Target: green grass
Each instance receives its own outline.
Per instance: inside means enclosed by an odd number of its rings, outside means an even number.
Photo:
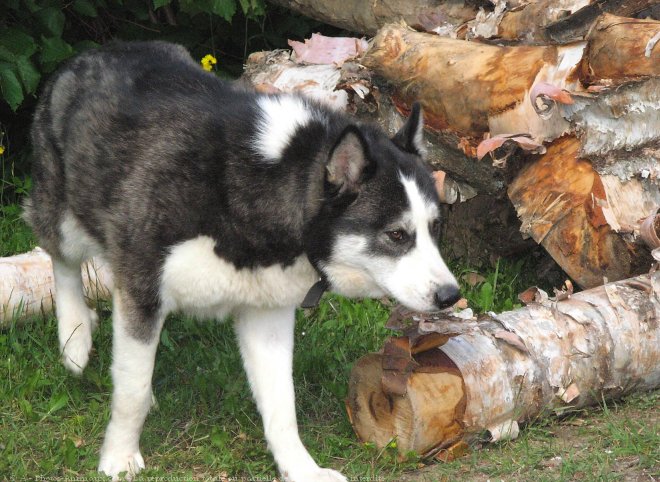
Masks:
[[[159,405],[148,417],[142,439],[142,450],[150,467],[143,476],[173,474],[210,478],[224,472],[234,475],[276,477],[275,467],[264,443],[260,419],[253,403],[230,325],[177,317],[169,319],[162,337],[154,378],[154,388]],[[104,427],[108,420],[111,385],[109,373],[111,337],[107,306],[103,306],[104,320],[94,338],[96,351],[82,378],[75,378],[67,373],[58,359],[56,323],[53,317],[32,320],[22,325],[12,325],[0,335],[0,394],[0,474],[21,478],[37,475],[94,475]],[[362,445],[354,437],[343,406],[351,363],[363,354],[379,348],[386,334],[382,327],[389,313],[378,301],[354,302],[331,296],[311,315],[299,314],[295,368],[299,420],[304,441],[320,463],[339,467],[351,474],[389,474],[401,469],[393,457]]]
[[[447,464],[434,464],[419,471],[420,460],[399,461],[392,449],[382,450],[356,440],[343,407],[351,365],[366,353],[379,350],[389,333],[384,327],[390,308],[377,300],[353,301],[327,295],[317,309],[298,312],[294,369],[300,430],[303,441],[320,465],[335,467],[356,480],[407,481],[435,480],[621,480],[626,473],[659,474],[658,393],[636,396],[622,404],[610,404],[572,415],[567,419],[526,426],[518,440],[475,448],[469,456]],[[231,327],[229,323],[199,322],[183,317],[170,317],[163,332],[153,382],[158,404],[146,420],[141,445],[147,466],[140,478],[173,476],[199,480],[217,479],[222,475],[273,480],[278,474],[263,439],[260,418],[252,401]],[[81,379],[68,374],[59,361],[56,322],[52,315],[14,323],[0,333],[0,480],[45,477],[95,477],[100,445],[109,414],[111,387],[109,368],[111,346],[110,305],[98,305],[102,321],[94,337],[95,352]],[[502,262],[483,274],[486,280],[471,287],[466,282],[464,291],[475,311],[498,310],[517,305],[516,295],[530,283],[523,273],[534,272],[528,261]],[[33,241],[18,216],[1,220],[16,227],[1,245],[4,254],[31,248]],[[460,275],[472,270],[453,266]]]

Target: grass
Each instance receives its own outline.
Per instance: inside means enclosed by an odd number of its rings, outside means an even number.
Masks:
[[[471,480],[622,480],[630,474],[659,478],[658,392],[633,397],[624,403],[609,404],[562,419],[529,425],[516,441],[488,445],[455,462],[425,466],[416,458],[401,463],[391,449],[381,450],[357,440],[347,419],[344,403],[351,366],[361,355],[380,349],[389,333],[383,326],[390,312],[387,305],[373,299],[359,302],[328,295],[317,309],[298,312],[294,371],[302,440],[319,463],[339,469],[354,480],[408,481]],[[253,402],[230,325],[171,317],[163,331],[153,382],[158,404],[146,420],[141,445],[148,469],[140,474],[143,481],[151,477],[180,477],[198,480],[222,479],[222,475],[257,480],[274,480],[277,471],[264,443],[260,419]],[[111,329],[109,304],[98,305],[102,321],[94,337],[95,352],[81,379],[69,375],[59,361],[56,322],[52,315],[12,324],[0,334],[0,480],[45,477],[97,477],[98,453],[108,418],[111,391],[110,366]],[[465,281],[464,292],[475,311],[500,310],[517,306],[516,294],[531,283],[523,274],[533,271],[527,261],[501,262],[475,283],[469,269],[453,266]],[[13,227],[0,238],[2,254],[26,250],[34,244],[29,231],[11,209],[4,210],[0,225]]]

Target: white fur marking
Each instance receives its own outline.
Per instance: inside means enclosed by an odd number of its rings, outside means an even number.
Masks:
[[[238,269],[231,263],[218,257],[214,251],[215,241],[208,236],[200,236],[175,246],[165,261],[162,278],[162,294],[166,304],[172,303],[166,310],[178,309],[202,317],[223,318],[235,307],[244,305],[270,308],[293,305],[300,303],[309,289],[318,279],[318,275],[305,256],[301,256],[291,265],[285,268],[279,265],[253,269]]]
[[[102,250],[98,243],[90,236],[73,214],[67,211],[64,215],[59,228],[61,237],[60,250],[67,261],[79,263],[95,255],[100,254]]]
[[[371,265],[379,260],[368,253],[368,244],[367,239],[360,235],[339,235],[333,246],[333,255],[330,262],[321,266],[332,286],[334,291],[348,297],[368,297],[377,298],[387,294],[377,283],[374,277],[377,279],[380,270]]]
[[[294,389],[292,375],[292,365],[295,319],[293,306],[275,309],[244,309],[238,313],[235,327],[244,365],[256,403],[262,418],[266,440],[284,479],[291,482],[346,482],[345,478],[336,471],[319,468],[303,445],[299,437],[296,418]]]
[[[128,477],[132,477],[145,467],[139,447],[139,441],[143,424],[152,403],[152,394],[151,383],[157,347],[160,339],[159,333],[165,317],[159,318],[155,336],[147,343],[135,339],[129,332],[129,326],[132,320],[127,319],[120,292],[116,290],[113,296],[113,353],[111,370],[113,381],[111,419],[106,430],[98,470],[118,480],[118,473],[128,471]]]
[[[96,312],[87,306],[84,297],[80,266],[76,264],[71,266],[53,257],[53,269],[55,285],[55,305],[58,323],[58,335],[63,364],[74,374],[80,375],[87,364],[89,359],[89,354],[92,347],[92,333],[97,326],[98,318]]]
[[[280,95],[282,96],[263,96],[258,99],[258,105],[262,112],[257,127],[257,134],[255,146],[256,150],[268,161],[275,162],[280,159],[284,150],[299,127],[303,126],[312,120],[312,114],[302,99],[294,96]]]
[[[447,285],[457,286],[457,281],[446,265],[439,252],[436,241],[432,237],[429,228],[432,222],[438,215],[437,205],[423,197],[415,181],[401,176],[401,181],[405,189],[411,207],[410,214],[416,236],[414,248],[398,261],[397,267],[393,273],[400,287],[407,287],[407,294],[417,299],[415,303],[419,306],[426,304],[425,310],[434,309],[434,294],[440,286]],[[395,286],[396,281],[392,279],[390,284]]]

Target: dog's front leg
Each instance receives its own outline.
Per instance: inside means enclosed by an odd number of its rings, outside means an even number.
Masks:
[[[164,321],[164,316],[154,313],[151,319],[140,319],[136,311],[131,308],[131,297],[117,289],[113,294],[113,356],[111,368],[113,383],[111,418],[103,442],[98,470],[118,481],[120,473],[127,472],[126,478],[130,480],[145,466],[139,447],[139,441],[143,425],[152,401],[152,377],[160,332]],[[138,339],[135,334],[139,326],[148,333]]]
[[[346,482],[346,478],[334,470],[319,468],[302,444],[298,432],[295,408],[295,399],[292,374],[292,367],[295,315],[295,307],[274,309],[246,308],[239,313],[236,320],[235,327],[245,368],[263,423],[266,440],[285,481],[292,482]]]

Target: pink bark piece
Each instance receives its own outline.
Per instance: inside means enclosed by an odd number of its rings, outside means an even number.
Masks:
[[[292,47],[296,55],[296,62],[300,63],[319,64],[335,64],[339,66],[348,60],[355,58],[364,53],[368,46],[366,40],[362,39],[346,37],[329,37],[318,34],[312,34],[311,39],[306,39],[304,43],[292,40],[288,40],[288,44]]]
[[[477,148],[477,158],[480,160],[487,154],[502,146],[506,141],[512,141],[518,144],[523,149],[527,151],[543,151],[543,145],[524,135],[512,134],[500,134],[481,141]]]

